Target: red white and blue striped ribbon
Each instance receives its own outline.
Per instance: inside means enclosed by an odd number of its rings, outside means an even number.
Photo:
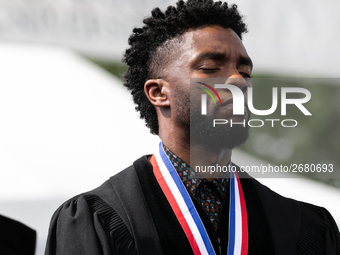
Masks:
[[[215,252],[205,228],[193,203],[188,192],[166,154],[162,146],[161,142],[156,150],[156,151],[150,159],[150,161],[153,166],[153,171],[160,186],[185,233],[195,255],[214,255]],[[241,186],[237,173],[232,173],[230,180],[230,202],[229,225],[228,255],[246,255],[248,250],[248,238],[247,217],[245,203]]]
[[[227,255],[246,255],[248,252],[248,227],[247,214],[245,202],[243,193],[240,181],[236,172],[231,172],[230,179],[230,193],[229,224],[229,231],[228,250]]]

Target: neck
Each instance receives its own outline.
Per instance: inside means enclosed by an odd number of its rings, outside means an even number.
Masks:
[[[218,165],[222,167],[227,165],[231,158],[232,151],[228,149],[212,149],[200,143],[190,144],[190,136],[180,129],[173,128],[168,126],[167,129],[160,129],[159,135],[161,139],[165,146],[177,156],[189,165],[194,170],[210,166],[214,166]],[[203,177],[210,181],[211,181],[222,175],[219,171],[214,173],[204,173]]]

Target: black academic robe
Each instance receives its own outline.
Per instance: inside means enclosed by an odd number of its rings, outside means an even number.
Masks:
[[[106,255],[136,254],[145,255],[161,254],[168,255],[189,255],[193,253],[186,237],[168,202],[154,176],[148,155],[136,160],[132,166],[112,177],[98,188],[74,197],[63,204],[54,214],[51,221],[45,255],[52,255],[57,254]],[[257,181],[244,174],[241,179],[246,204],[248,219],[249,245],[248,254],[253,255],[261,254],[280,255],[309,254],[340,254],[340,238],[339,231],[332,217],[326,209],[309,204],[282,197]],[[225,200],[220,213],[219,228],[219,235],[222,249],[220,253],[218,246],[218,237],[212,226],[208,217],[196,200],[192,198],[217,254],[221,254],[226,254],[228,234],[229,200]]]

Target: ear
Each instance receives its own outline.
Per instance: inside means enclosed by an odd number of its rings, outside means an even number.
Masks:
[[[162,79],[149,79],[144,85],[144,91],[149,100],[154,106],[159,107],[168,107],[170,106],[169,97],[169,85],[167,82]]]

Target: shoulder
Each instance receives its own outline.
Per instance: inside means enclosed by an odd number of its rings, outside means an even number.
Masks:
[[[120,201],[117,195],[116,188],[114,184],[117,179],[124,185],[128,185],[127,184],[130,180],[126,177],[131,175],[134,166],[131,166],[111,177],[99,186],[91,190],[77,195],[71,198],[66,201],[57,209],[52,217],[52,220],[56,218],[60,219],[63,217],[72,217],[74,222],[75,220],[83,215],[93,215],[106,217],[104,216],[110,211],[116,211],[118,206],[118,210],[119,212]]]
[[[340,237],[339,230],[332,216],[327,209],[318,206],[303,202],[299,202],[301,210],[301,214],[300,233],[299,237],[298,246],[299,251],[304,252],[308,254],[312,254],[313,252],[318,251],[318,254],[340,254]]]
[[[277,207],[278,203],[289,210],[299,208],[298,212],[302,220],[306,218],[313,218],[316,220],[324,221],[325,220],[331,219],[331,223],[335,223],[333,218],[327,209],[319,206],[290,198],[285,197],[277,193],[266,186],[262,184],[256,180],[251,178],[254,185],[259,193],[261,194],[262,200],[265,203],[270,203]]]
[[[59,218],[63,215],[72,216],[79,216],[82,214],[97,214],[105,210],[102,208],[112,207],[125,222],[123,204],[127,201],[121,201],[129,198],[129,193],[136,190],[140,184],[135,168],[146,167],[148,163],[147,155],[136,160],[132,165],[112,176],[98,187],[92,190],[76,195],[65,202],[57,209],[52,218]],[[125,198],[121,196],[126,195]]]
[[[321,222],[325,221],[329,221],[329,223],[336,225],[334,220],[330,213],[325,208],[312,204],[285,197],[277,193],[253,178],[249,178],[260,195],[262,202],[268,206],[269,203],[273,207],[278,207],[282,209],[284,207],[287,212],[294,210],[297,215],[298,213],[300,220],[304,220],[307,218],[318,220]]]
[[[51,220],[46,248],[46,254],[74,254],[97,254],[101,254],[101,251],[108,251],[114,254],[136,254],[135,244],[128,221],[123,208],[110,179],[98,187],[90,191],[74,196],[62,204],[54,213]],[[130,168],[128,168],[122,171],[126,171]],[[118,249],[120,253],[116,253]]]
[[[278,237],[276,242],[284,246],[288,245],[283,242],[283,236],[289,236],[292,242],[296,244],[298,254],[340,254],[340,237],[339,230],[332,216],[327,209],[311,204],[284,197],[270,189],[256,180],[251,178],[249,180],[257,191],[263,205],[272,233]]]

